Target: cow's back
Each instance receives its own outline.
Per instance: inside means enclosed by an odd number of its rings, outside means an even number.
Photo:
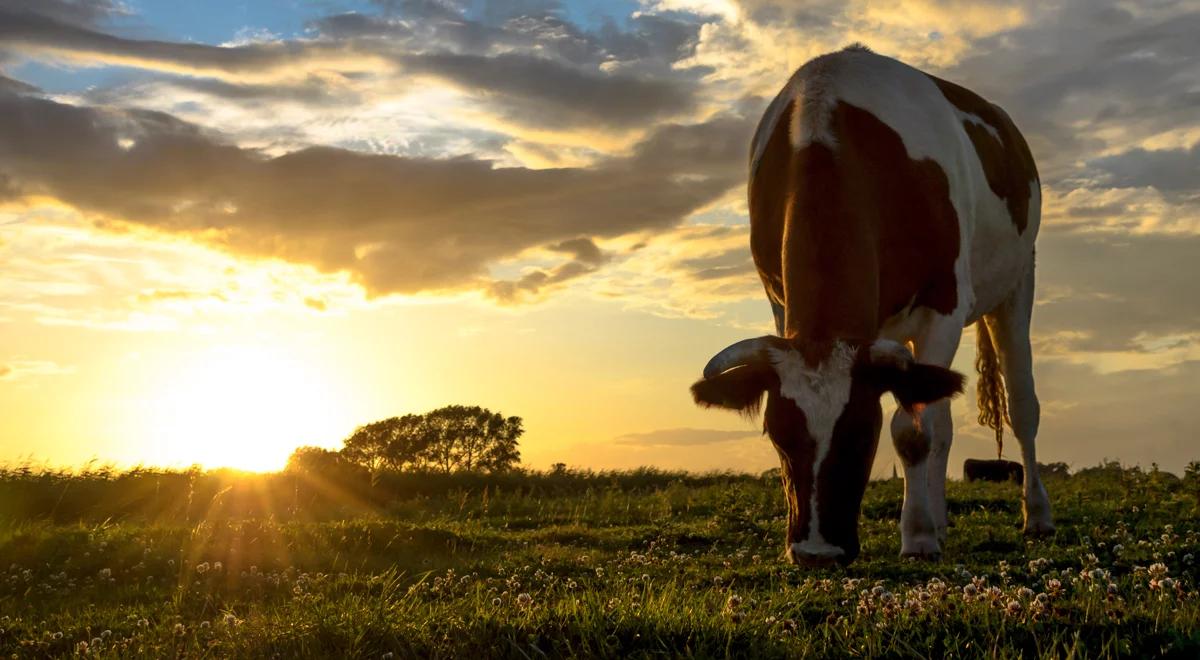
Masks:
[[[1033,168],[1027,147],[1003,112],[962,88],[938,80],[900,62],[856,47],[817,58],[798,70],[766,111],[752,145],[750,188],[752,251],[770,297],[787,310],[786,334],[861,334],[908,309],[927,308],[942,314],[965,313],[1010,289],[1021,261],[1030,258],[1038,221],[1036,170],[1022,201],[1017,194],[1023,174],[1007,175],[1012,157]],[[996,148],[987,153],[980,150],[994,137]],[[866,322],[862,310],[873,307]]]

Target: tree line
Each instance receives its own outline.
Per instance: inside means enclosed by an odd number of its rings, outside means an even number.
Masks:
[[[288,462],[288,470],[315,473],[325,473],[353,468],[364,469],[370,473],[414,471],[455,472],[503,472],[513,468],[521,461],[517,442],[524,432],[522,418],[514,416],[507,417],[478,406],[451,405],[422,414],[412,414],[380,420],[359,427],[345,440],[340,451],[309,446],[301,447],[294,451]]]

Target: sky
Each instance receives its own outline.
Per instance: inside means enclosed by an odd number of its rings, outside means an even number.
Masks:
[[[1043,409],[1039,457],[1080,468],[1111,460],[1178,471],[1200,456],[1195,410],[1200,387],[1200,0],[970,2],[963,0],[310,0],[0,0],[0,463],[280,467],[299,444],[335,447],[359,424],[459,402],[524,417],[523,462],[538,469],[560,461],[576,467],[764,470],[777,465],[776,453],[752,421],[694,407],[687,389],[711,355],[733,341],[772,331],[770,312],[749,256],[745,185],[749,138],[764,108],[793,70],[812,57],[856,41],[974,90],[1007,110],[1029,141],[1041,172],[1044,198],[1034,322],[1035,368]],[[951,461],[995,455],[990,432],[976,425],[972,396],[955,402],[956,440]],[[968,330],[954,366],[973,378],[973,334]],[[884,437],[874,473],[888,475],[897,458]]]

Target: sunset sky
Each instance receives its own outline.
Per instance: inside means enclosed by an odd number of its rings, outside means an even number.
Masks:
[[[1173,470],[1200,456],[1200,38],[1200,1],[718,0],[261,0],[0,0],[0,462],[155,464],[278,468],[297,444],[335,446],[362,422],[454,403],[476,404],[525,418],[524,463],[534,466],[768,469],[778,463],[769,441],[738,416],[694,408],[687,389],[711,355],[732,341],[771,331],[770,314],[750,258],[744,193],[749,137],[767,102],[804,60],[855,41],[967,86],[1004,107],[1027,136],[1041,171],[1045,196],[1034,329],[1043,413],[1039,458],[1084,467],[1108,458]],[[951,464],[995,453],[966,396],[954,406],[958,430]],[[955,367],[973,375],[974,338],[968,331]],[[884,437],[875,471],[890,474],[895,454]]]

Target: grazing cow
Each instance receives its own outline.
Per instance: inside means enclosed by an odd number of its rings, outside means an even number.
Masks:
[[[853,561],[859,551],[857,520],[882,426],[881,394],[891,391],[899,405],[889,427],[906,478],[901,519],[901,556],[938,558],[947,525],[945,479],[953,428],[949,398],[963,390],[963,376],[948,369],[966,325],[976,324],[981,421],[999,432],[1007,419],[1021,446],[1025,470],[1023,489],[1025,532],[1037,535],[1053,531],[1049,502],[1036,468],[1035,443],[1040,411],[1032,374],[1029,326],[1034,294],[1034,243],[1040,220],[1040,181],[1028,146],[1006,113],[972,92],[857,45],[815,58],[800,68],[768,107],[753,140],[749,170],[750,247],[772,308],[778,335],[739,341],[712,357],[692,390],[696,403],[756,414],[765,392],[764,428],[780,455],[784,489],[789,508],[786,552],[791,561],[818,564]]]

